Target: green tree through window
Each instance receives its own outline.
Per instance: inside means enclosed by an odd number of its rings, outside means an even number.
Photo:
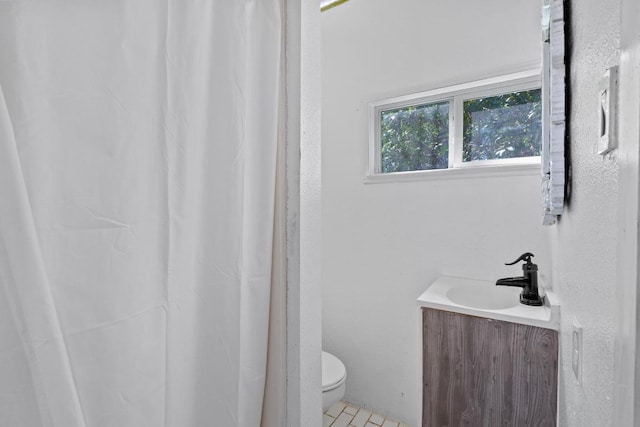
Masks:
[[[485,160],[524,157],[540,156],[541,148],[541,89],[536,89],[464,101],[463,116],[464,129],[463,134],[463,161]]]
[[[448,168],[449,144],[449,101],[406,107],[381,112],[381,173],[421,170],[440,169]]]

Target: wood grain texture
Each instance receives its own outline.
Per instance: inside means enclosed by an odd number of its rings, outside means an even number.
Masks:
[[[544,427],[556,425],[557,397],[558,335],[554,330],[471,316],[423,307],[423,427],[456,427],[460,426],[485,427]]]

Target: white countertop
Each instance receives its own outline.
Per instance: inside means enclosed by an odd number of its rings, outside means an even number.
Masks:
[[[471,286],[476,289],[479,295],[486,291],[495,292],[495,282],[473,279],[448,276],[441,276],[428,287],[417,299],[418,306],[432,308],[469,315],[546,328],[555,330],[559,330],[560,320],[560,307],[556,296],[552,293],[547,291],[545,295],[545,305],[537,307],[520,304],[518,295],[521,288],[503,288],[505,293],[511,294],[519,302],[512,307],[501,309],[484,309],[458,304],[450,300],[447,295],[450,290],[463,286],[468,290]]]

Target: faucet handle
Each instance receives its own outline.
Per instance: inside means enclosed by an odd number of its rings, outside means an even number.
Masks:
[[[505,263],[505,265],[513,265],[521,261],[525,261],[527,264],[531,264],[531,258],[534,257],[534,254],[529,252],[525,252],[527,253],[522,254],[519,258],[514,261],[510,263]]]

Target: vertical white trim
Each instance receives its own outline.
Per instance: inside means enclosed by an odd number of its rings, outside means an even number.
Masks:
[[[369,107],[369,143],[368,170],[369,175],[379,174],[381,171],[381,149],[377,149],[377,145],[381,140],[380,129],[381,125],[380,120],[380,112],[372,103]]]
[[[639,228],[638,223],[640,211],[640,28],[640,4],[635,0],[621,0],[621,39],[619,117],[619,123],[625,123],[619,129],[618,163],[619,167],[618,228],[617,236],[618,244],[616,296],[616,318],[614,363],[613,426],[635,426],[640,424],[640,361],[638,357],[640,322],[638,309],[640,296],[639,257],[640,253]]]
[[[462,97],[455,97],[451,103],[451,107],[453,110],[453,115],[454,119],[453,124],[453,134],[449,136],[453,150],[453,156],[450,152],[450,159],[453,158],[453,165],[449,167],[458,167],[462,166],[463,160],[463,124],[464,118],[463,105],[464,101]]]
[[[287,288],[287,427],[320,427],[322,423],[321,361],[320,251],[321,243],[320,218],[320,63],[320,12],[317,3],[285,0],[286,14],[285,70],[286,74],[286,171]]]
[[[287,333],[286,356],[287,385],[286,390],[286,426],[291,427],[300,421],[301,414],[300,377],[300,327],[299,323],[300,313],[300,250],[299,246],[300,234],[299,226],[300,206],[300,93],[300,44],[301,18],[300,3],[292,0],[286,0],[285,58],[286,94],[286,203],[286,256],[287,260],[286,275],[287,286],[286,305],[286,329]]]

